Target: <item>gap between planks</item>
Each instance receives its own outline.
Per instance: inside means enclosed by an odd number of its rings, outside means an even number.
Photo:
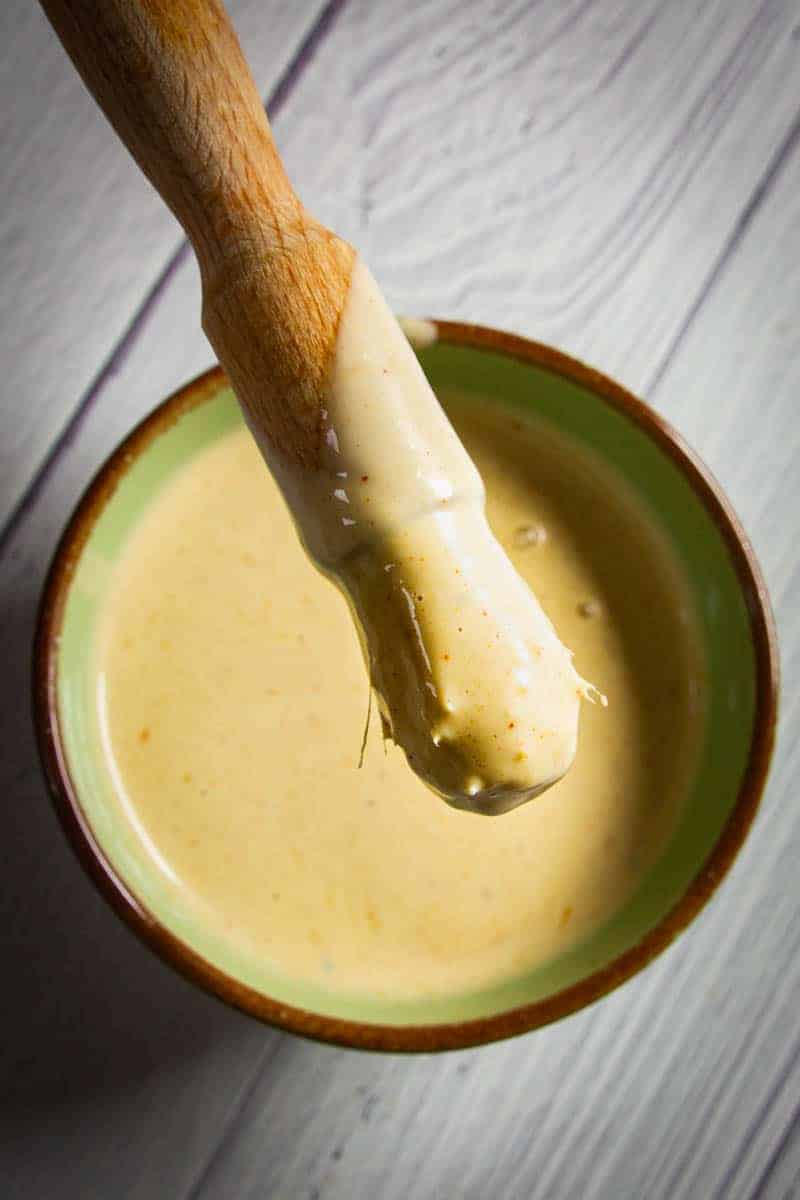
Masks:
[[[800,142],[800,107],[794,121],[750,195],[715,261],[712,265],[685,317],[661,361],[656,368],[644,389],[644,395],[651,396],[656,392],[705,304],[723,273],[728,262],[747,233],[754,219],[786,167]]]

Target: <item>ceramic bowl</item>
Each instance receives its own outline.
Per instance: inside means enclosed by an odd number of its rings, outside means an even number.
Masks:
[[[88,872],[117,913],[164,959],[204,988],[258,1018],[300,1034],[359,1048],[428,1051],[485,1043],[539,1027],[589,1004],[643,968],[692,921],[728,871],[753,819],[767,774],[776,718],[777,658],[769,601],[750,546],[717,482],[660,417],[614,382],[553,349],[488,329],[437,321],[438,340],[419,354],[434,387],[503,398],[503,403],[536,413],[591,446],[624,476],[669,535],[689,579],[701,625],[711,683],[707,731],[692,791],[675,835],[632,899],[605,927],[553,963],[478,996],[456,996],[412,1008],[321,996],[299,982],[290,986],[238,959],[235,947],[214,941],[205,929],[172,908],[160,889],[159,878],[114,793],[100,753],[89,650],[113,565],[144,507],[182,464],[240,422],[239,410],[220,370],[207,373],[164,402],[126,440],[101,469],[70,520],[57,551],[44,592],[35,647],[34,710],[43,765],[62,825]]]

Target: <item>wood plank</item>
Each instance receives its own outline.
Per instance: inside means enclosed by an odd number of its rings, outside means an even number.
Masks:
[[[776,610],[784,681],[778,749],[763,811],[725,895],[709,916],[709,926],[694,960],[699,971],[708,952],[706,1012],[685,1013],[677,1031],[689,1069],[670,1079],[659,1097],[659,1106],[677,1104],[679,1090],[697,1128],[691,1155],[673,1183],[672,1195],[749,1197],[760,1193],[761,1184],[800,1168],[800,1041],[796,1021],[800,973],[797,872],[800,836],[795,797],[800,758],[795,736],[800,716],[800,621],[797,608],[800,574],[797,546],[800,508],[800,429],[796,416],[800,361],[796,308],[800,287],[800,118],[773,187],[659,387],[657,395],[726,486],[759,555]],[[665,1195],[672,1177],[664,1175]],[[620,1160],[615,1178],[625,1170]],[[624,1155],[624,1138],[616,1153]]]
[[[211,1199],[273,1196],[363,1197],[586,1197],[747,1195],[783,1137],[795,1078],[786,1072],[794,1037],[796,906],[790,873],[798,850],[788,795],[798,756],[783,745],[763,819],[724,892],[689,935],[644,975],[590,1011],[514,1043],[437,1058],[375,1057],[316,1046],[262,1030],[196,995],[129,940],[79,877],[49,815],[20,698],[27,689],[27,651],[44,563],[60,524],[94,466],[130,424],[168,390],[211,360],[196,323],[198,292],[195,268],[186,260],[177,270],[14,533],[0,571],[0,653],[7,668],[2,711],[12,753],[0,761],[0,789],[15,797],[8,843],[15,852],[0,878],[0,911],[13,929],[7,1027],[15,1030],[13,1148],[6,1159],[15,1197],[106,1195]],[[798,162],[792,153],[725,271],[718,265],[761,178],[779,154],[795,115],[783,84],[795,63],[791,5],[747,3],[667,6],[626,3],[488,6],[473,4],[346,7],[277,122],[278,137],[309,206],[360,242],[398,307],[466,316],[557,339],[639,386],[663,373],[655,401],[689,433],[731,491],[754,536],[778,604],[790,683],[800,667],[790,602],[794,575],[789,466],[797,445],[787,434],[797,387],[795,319],[773,338],[796,294]],[[714,276],[716,284],[687,334],[683,322]],[[769,472],[739,461],[753,444],[768,458]],[[784,724],[797,719],[796,701],[784,705]],[[616,228],[628,221],[636,255]],[[707,401],[724,396],[727,421]],[[768,397],[770,428],[759,420]]]
[[[0,191],[5,199],[0,214],[0,320],[4,341],[3,437],[0,441],[0,530],[60,432],[128,327],[134,315],[182,239],[179,227],[113,134],[63,52],[38,5],[26,0],[5,0],[0,9],[0,144]],[[308,0],[300,6],[291,0],[231,0],[229,5],[259,85],[265,95],[273,89],[325,5],[323,0]]]
[[[281,115],[276,126],[295,182],[317,214],[353,239],[380,275],[396,307],[503,326],[561,346],[644,392],[753,189],[778,148],[794,114],[795,95],[784,83],[797,68],[794,1],[694,0],[672,5],[626,0],[533,5],[524,0],[490,6],[450,2],[396,6],[391,14],[365,0],[354,0],[333,32],[319,70]]]

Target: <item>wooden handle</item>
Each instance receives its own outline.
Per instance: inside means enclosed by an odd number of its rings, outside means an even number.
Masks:
[[[293,191],[280,160],[258,93],[221,0],[40,0],[45,11],[84,80],[129,150],[186,230],[198,258],[203,286],[203,326],[250,420],[280,456],[312,467],[318,456],[325,385],[354,259],[353,249],[310,217]]]

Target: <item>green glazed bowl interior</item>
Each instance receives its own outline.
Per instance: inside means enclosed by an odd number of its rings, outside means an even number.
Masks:
[[[354,1046],[394,1050],[433,1050],[486,1042],[536,1027],[587,1004],[639,970],[693,918],[730,865],[752,819],[765,780],[775,724],[777,666],[769,604],[750,548],[717,485],[671,430],[646,407],[612,382],[549,348],[491,331],[439,322],[439,340],[419,353],[434,389],[473,393],[540,416],[594,449],[624,476],[670,537],[689,580],[707,656],[710,685],[706,736],[692,790],[677,832],[637,892],[614,918],[577,948],[530,973],[481,991],[430,1000],[398,1001],[328,992],[280,974],[213,934],[169,892],[111,778],[99,728],[90,649],[116,560],[142,513],[173,474],[199,452],[241,423],[240,411],[220,371],[211,371],[170,399],[138,428],[100,472],[69,524],[53,564],[43,600],[35,658],[35,712],[43,762],[62,822],[89,872],[118,912],[166,959],[203,986],[254,1015],[300,1033]]]

